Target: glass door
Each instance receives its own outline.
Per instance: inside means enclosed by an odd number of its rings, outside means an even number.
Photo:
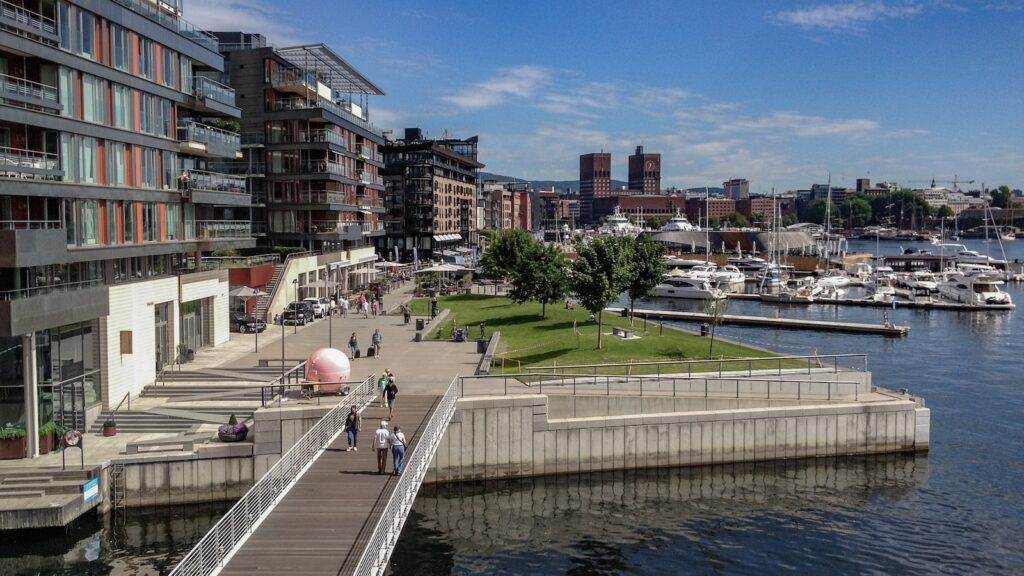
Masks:
[[[161,371],[172,359],[169,348],[168,313],[169,303],[163,303],[154,305],[155,322],[154,327],[155,359],[157,372]]]

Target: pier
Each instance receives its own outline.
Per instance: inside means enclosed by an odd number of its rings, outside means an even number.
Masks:
[[[761,302],[765,304],[798,305],[812,305],[817,304],[843,306],[882,308],[893,308],[893,302],[878,301],[866,299],[840,298],[841,299],[816,298],[812,301],[784,301],[764,300],[760,294],[738,293],[732,293],[727,295],[729,299]],[[896,308],[929,309],[955,311],[978,311],[1011,310],[1015,308],[1015,304],[990,304],[976,305],[953,302],[930,301],[926,302],[903,300],[895,300]]]
[[[825,331],[880,335],[890,337],[903,337],[909,335],[909,327],[904,326],[815,320],[738,315],[723,315],[719,317],[722,324]],[[634,309],[634,316],[684,322],[710,322],[711,318],[708,314],[697,312],[671,311]],[[606,312],[621,313],[624,308],[606,308]]]

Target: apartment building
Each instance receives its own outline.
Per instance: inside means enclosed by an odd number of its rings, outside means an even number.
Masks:
[[[82,430],[103,410],[138,392],[181,355],[227,340],[227,272],[196,272],[195,264],[209,251],[254,246],[249,224],[251,200],[243,180],[213,171],[215,163],[237,159],[240,149],[234,92],[216,80],[224,69],[216,38],[198,30],[182,18],[181,0],[25,0],[3,4],[0,14],[0,240],[0,257],[0,426],[25,428],[28,457],[38,454],[38,427],[51,420]]]
[[[477,232],[477,188],[479,170],[485,166],[477,160],[478,137],[465,138],[427,139],[419,128],[406,128],[402,138],[387,142],[384,148],[385,166],[384,175],[388,224],[386,237],[378,239],[378,247],[381,252],[392,256],[397,250],[399,258],[427,258],[444,250],[466,245],[472,241]]]

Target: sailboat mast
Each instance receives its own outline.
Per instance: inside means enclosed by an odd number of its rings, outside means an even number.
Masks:
[[[710,253],[711,249],[710,240],[710,229],[709,188],[705,185],[705,216],[706,224],[705,228],[706,234],[706,245],[705,249],[706,259],[706,263],[708,263],[710,259]]]

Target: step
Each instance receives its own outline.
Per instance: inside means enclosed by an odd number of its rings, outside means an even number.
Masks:
[[[89,478],[90,470],[69,470],[38,468],[20,468],[0,471],[0,481],[14,478],[35,477],[45,477],[55,479],[78,479],[85,480]]]
[[[16,491],[6,491],[0,490],[0,499],[9,499],[32,498],[38,498],[44,496],[44,492],[32,490]]]

